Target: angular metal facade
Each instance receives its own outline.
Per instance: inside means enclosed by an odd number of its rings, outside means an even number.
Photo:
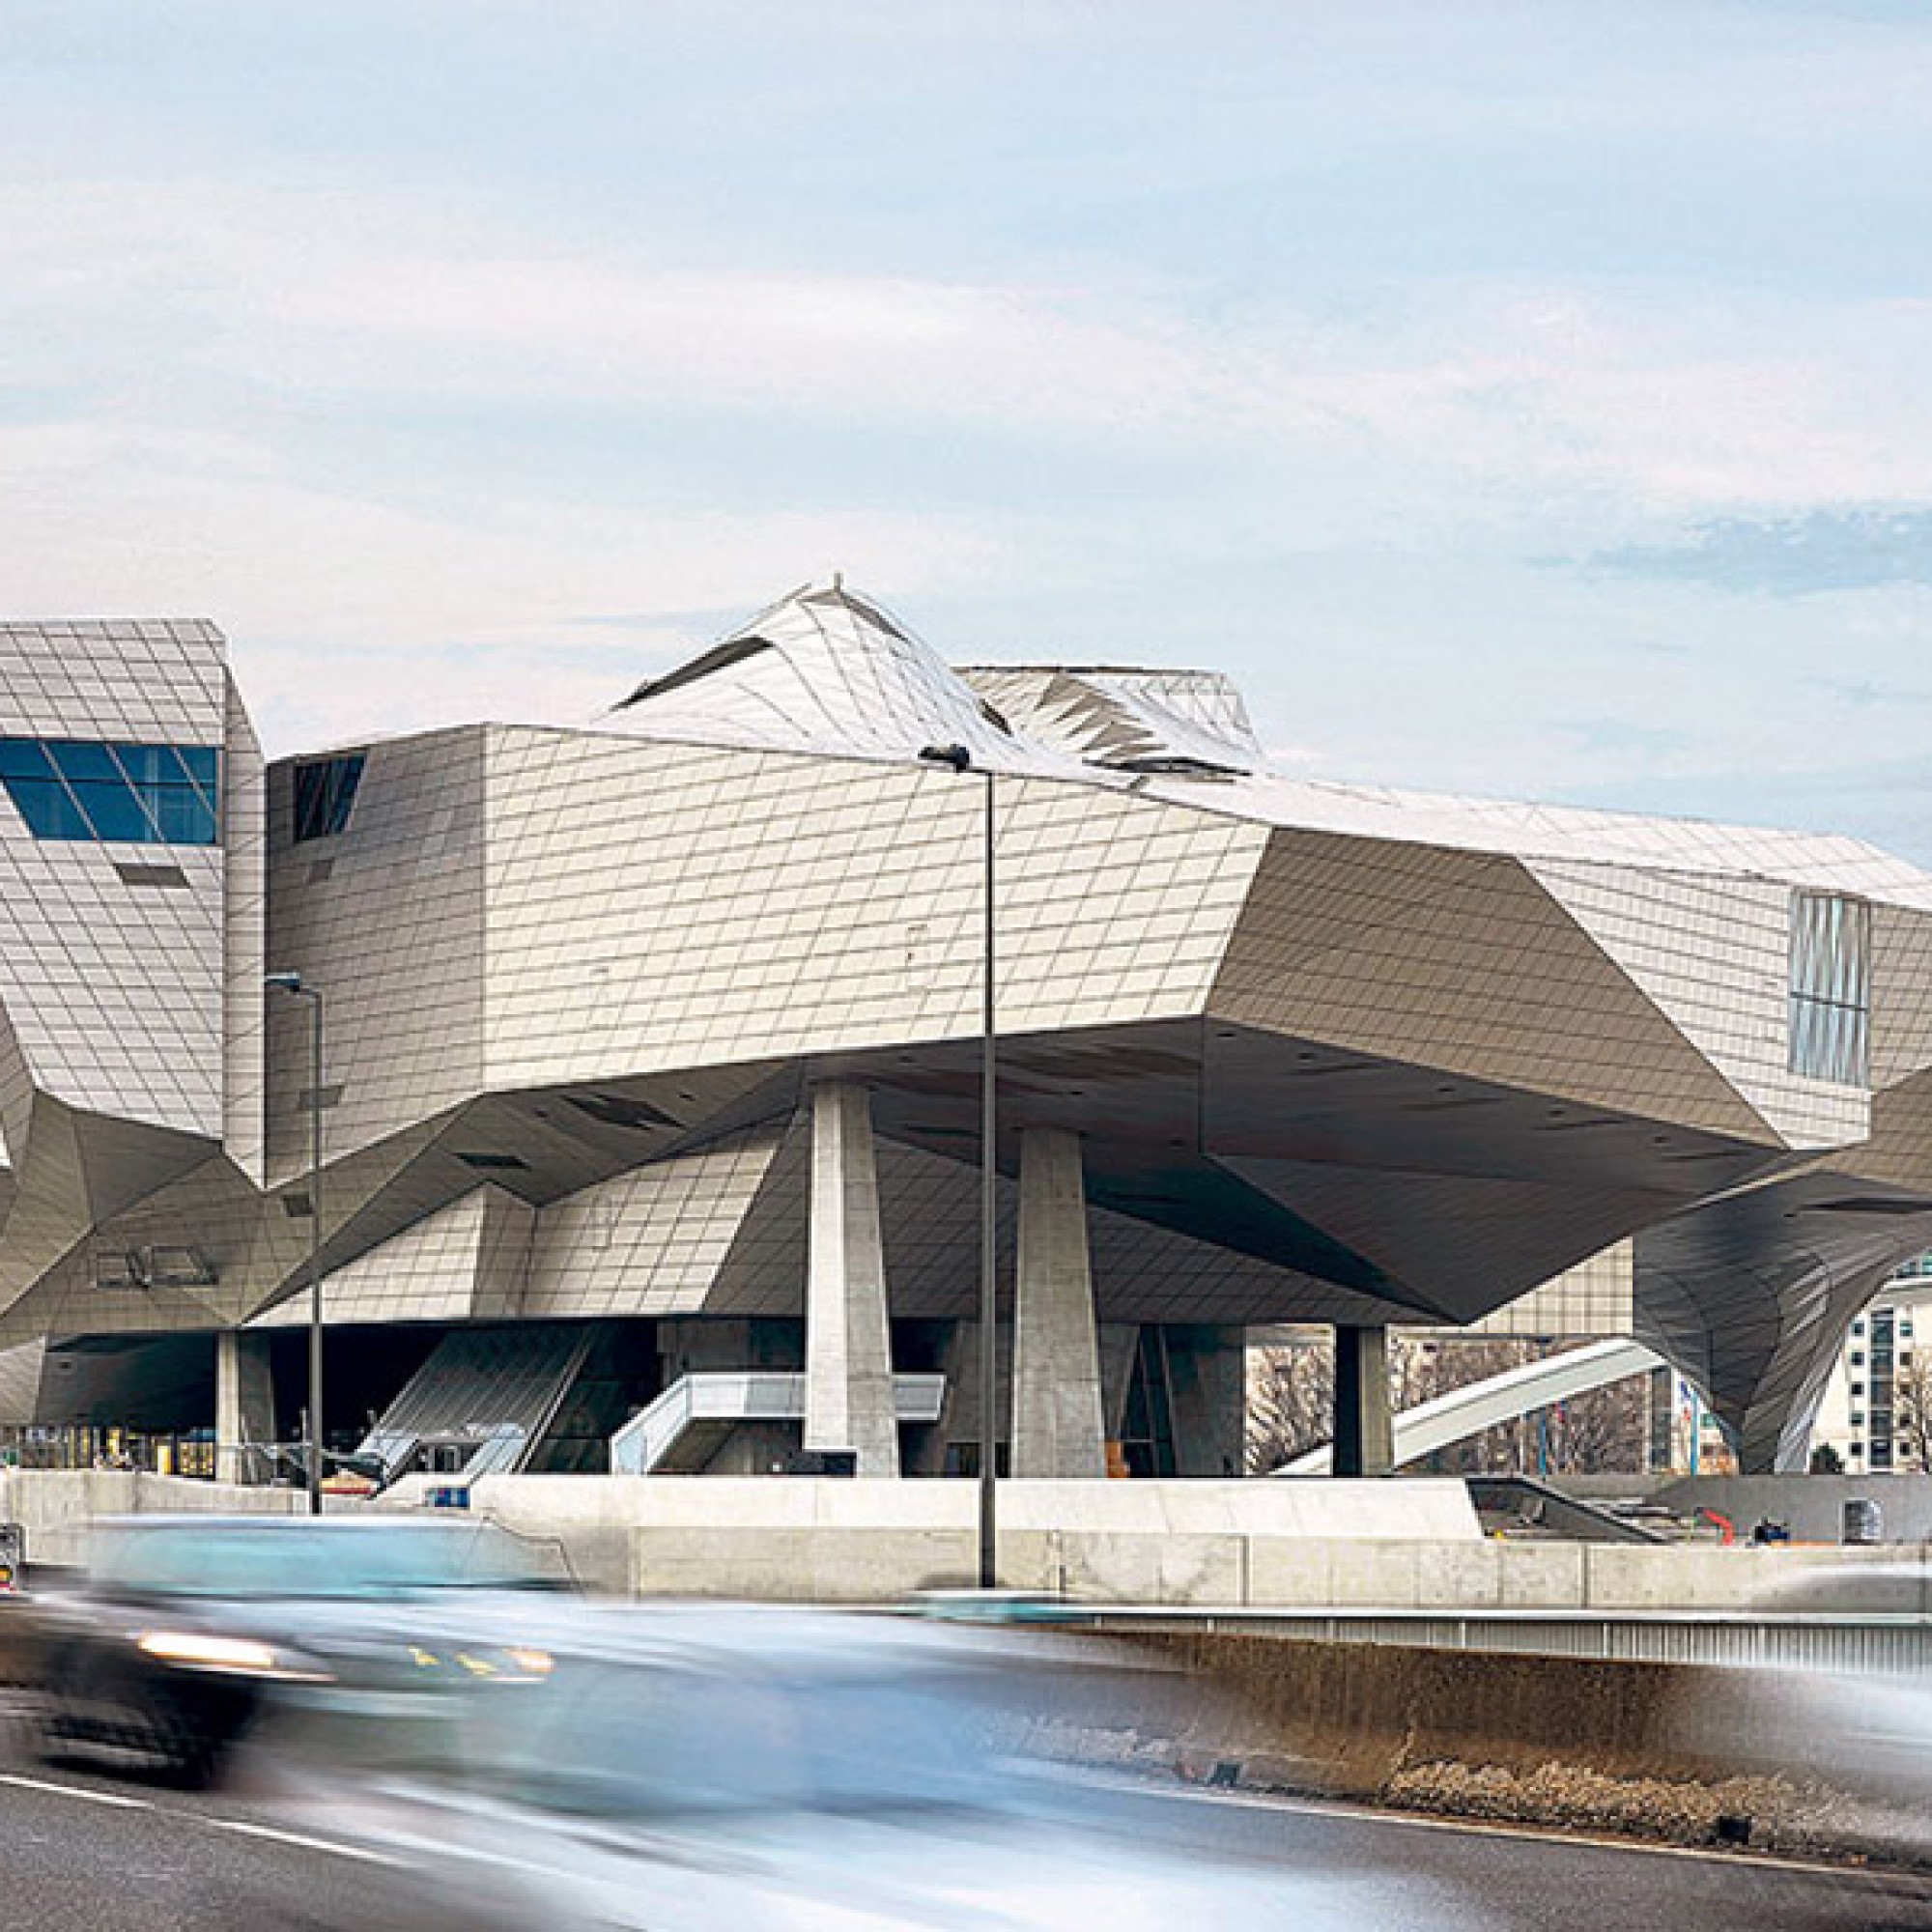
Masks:
[[[1557,1277],[1633,1279],[1638,1332],[1698,1378],[1760,1463],[1795,1454],[1848,1314],[1902,1255],[1932,1244],[1932,879],[1858,842],[1348,787],[1271,773],[1235,690],[1213,674],[1037,666],[954,670],[875,604],[838,584],[800,591],[585,730],[470,724],[263,768],[216,633],[201,624],[46,625],[0,629],[0,738],[218,752],[219,842],[49,838],[0,796],[1,1341],[294,1322],[307,1242],[305,1014],[291,1001],[264,1009],[263,969],[297,970],[327,998],[323,1240],[332,1316],[343,1323],[804,1316],[811,1083],[838,1078],[869,1091],[891,1314],[910,1321],[968,1318],[974,1297],[983,784],[996,786],[1003,1192],[1014,1190],[1026,1128],[1077,1134],[1089,1201],[1094,1295],[1100,1323],[1466,1322]],[[963,776],[920,759],[929,746],[964,748]]]

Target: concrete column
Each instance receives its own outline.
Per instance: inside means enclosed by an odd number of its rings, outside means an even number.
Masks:
[[[1054,1127],[1028,1127],[1022,1132],[1014,1334],[1012,1468],[1014,1476],[1045,1478],[1100,1477],[1106,1475],[1099,1351],[1090,1261],[1080,1141],[1075,1132]]]
[[[980,1426],[979,1322],[962,1320],[954,1323],[940,1364],[946,1380],[941,1421],[935,1434],[943,1439],[937,1472],[942,1473],[954,1446],[976,1458],[982,1434]],[[1010,1323],[1002,1322],[996,1335],[995,1392],[995,1440],[1000,1445],[1010,1444],[1012,1380]],[[1001,1458],[1000,1473],[1010,1474],[1009,1459]],[[970,1468],[978,1465],[969,1460],[960,1466]]]
[[[1139,1323],[1101,1323],[1098,1333],[1103,1403],[1103,1424],[1107,1439],[1118,1441],[1122,1435],[1140,1332]]]
[[[853,1452],[860,1476],[896,1477],[900,1471],[880,1211],[868,1091],[856,1083],[831,1080],[812,1089],[810,1238],[806,1305],[806,1387],[804,1445],[808,1450]]]
[[[1237,1478],[1245,1473],[1246,1387],[1245,1332],[1242,1328],[1202,1324],[1170,1324],[1166,1329],[1176,1474],[1184,1477]]]
[[[270,1457],[247,1452],[275,1440],[273,1389],[267,1334],[229,1329],[216,1332],[216,1402],[215,1430],[217,1480],[232,1483],[265,1483],[270,1477]]]
[[[1335,1329],[1335,1416],[1332,1473],[1339,1477],[1384,1475],[1393,1470],[1393,1424],[1389,1380],[1387,1329],[1379,1326],[1366,1327],[1338,1324]]]

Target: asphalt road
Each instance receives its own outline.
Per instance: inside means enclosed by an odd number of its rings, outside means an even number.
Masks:
[[[1747,1856],[1690,1854],[1464,1828],[1231,1795],[1148,1791],[1129,1800],[1147,1833],[1181,1837],[1213,1856],[1261,1861],[1292,1887],[1300,1873],[1344,1879],[1360,1903],[1363,1932],[1827,1932],[1932,1931],[1932,1882],[1776,1864]],[[242,1790],[194,1796],[40,1764],[17,1749],[0,1750],[0,1922],[14,1932],[461,1932],[412,1878],[326,1835],[289,1829],[268,1799]]]

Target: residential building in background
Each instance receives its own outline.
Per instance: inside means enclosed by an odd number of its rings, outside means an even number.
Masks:
[[[1814,1446],[1829,1450],[1844,1470],[1854,1473],[1906,1473],[1932,1470],[1932,1255],[1915,1258],[1887,1282],[1874,1301],[1852,1321],[1824,1394],[1814,1427]]]

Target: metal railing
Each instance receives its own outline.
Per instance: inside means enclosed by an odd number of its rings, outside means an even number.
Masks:
[[[1290,1640],[1522,1654],[1611,1661],[1911,1676],[1932,1673],[1932,1617],[1910,1615],[1776,1615],[1688,1612],[1616,1615],[1594,1611],[1499,1610],[1468,1614],[1394,1610],[1186,1610],[1120,1606],[1096,1610],[1082,1620],[1096,1630],[1123,1634],[1160,1632],[1253,1634]]]

